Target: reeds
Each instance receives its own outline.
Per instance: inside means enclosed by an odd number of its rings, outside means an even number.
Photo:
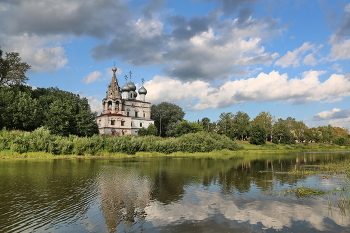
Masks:
[[[133,155],[137,152],[154,152],[168,154],[179,152],[191,153],[202,152],[207,152],[226,149],[231,150],[238,150],[242,148],[240,144],[223,135],[219,135],[215,133],[210,133],[202,132],[186,134],[178,138],[162,138],[154,136],[139,137],[134,135],[118,136],[96,135],[90,137],[80,137],[72,135],[65,137],[51,134],[49,130],[43,127],[41,127],[32,132],[16,131],[8,131],[4,129],[0,132],[0,150],[9,150],[15,153],[22,154],[30,152],[41,152],[50,153],[54,155],[101,155],[119,153]]]

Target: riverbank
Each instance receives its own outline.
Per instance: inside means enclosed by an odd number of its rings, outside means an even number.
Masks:
[[[278,145],[270,143],[263,145],[253,145],[246,142],[238,141],[237,142],[242,149],[233,151],[228,149],[218,150],[214,150],[210,152],[196,152],[192,153],[184,152],[174,152],[169,154],[157,152],[136,152],[135,154],[119,153],[102,151],[95,154],[77,155],[73,154],[61,155],[57,155],[47,152],[30,152],[20,153],[9,150],[4,150],[0,151],[0,159],[32,159],[69,158],[79,158],[83,159],[98,158],[130,158],[153,157],[201,157],[220,158],[243,157],[247,158],[252,157],[256,157],[261,154],[262,158],[264,154],[268,155],[275,154],[285,154],[299,152],[330,152],[334,151],[341,152],[350,152],[350,146],[342,146],[318,143],[286,145]]]

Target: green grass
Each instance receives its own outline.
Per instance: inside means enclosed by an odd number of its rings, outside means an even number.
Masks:
[[[291,171],[287,174],[296,175],[315,175],[319,174],[318,172],[309,170],[295,170]]]
[[[311,187],[307,187],[302,186],[295,188],[284,189],[275,191],[269,191],[261,192],[262,194],[276,196],[294,196],[298,198],[305,198],[313,196],[317,196],[324,195],[328,193],[330,193],[330,191],[326,191],[321,189],[316,189]]]

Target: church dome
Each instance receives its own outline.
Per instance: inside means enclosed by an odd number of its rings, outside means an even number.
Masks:
[[[140,95],[143,94],[147,94],[147,91],[144,87],[143,85],[139,90],[138,92]]]
[[[130,91],[130,87],[126,84],[122,87],[122,91],[125,92],[126,92]]]
[[[127,84],[130,89],[130,91],[135,91],[136,89],[136,87],[134,83],[130,82]]]

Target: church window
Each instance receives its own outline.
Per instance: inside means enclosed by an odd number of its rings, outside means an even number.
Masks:
[[[135,112],[135,117],[138,117],[138,112]]]
[[[145,118],[145,113],[143,113],[143,117]]]
[[[127,112],[127,116],[131,115],[129,113],[129,112]]]
[[[115,110],[119,110],[119,101],[117,101],[115,106]]]
[[[108,101],[108,109],[111,110],[112,106],[112,101]]]
[[[115,120],[111,120],[111,125],[115,125]]]
[[[140,123],[140,127],[142,127],[142,123]]]
[[[121,121],[121,126],[124,126],[125,121]]]

